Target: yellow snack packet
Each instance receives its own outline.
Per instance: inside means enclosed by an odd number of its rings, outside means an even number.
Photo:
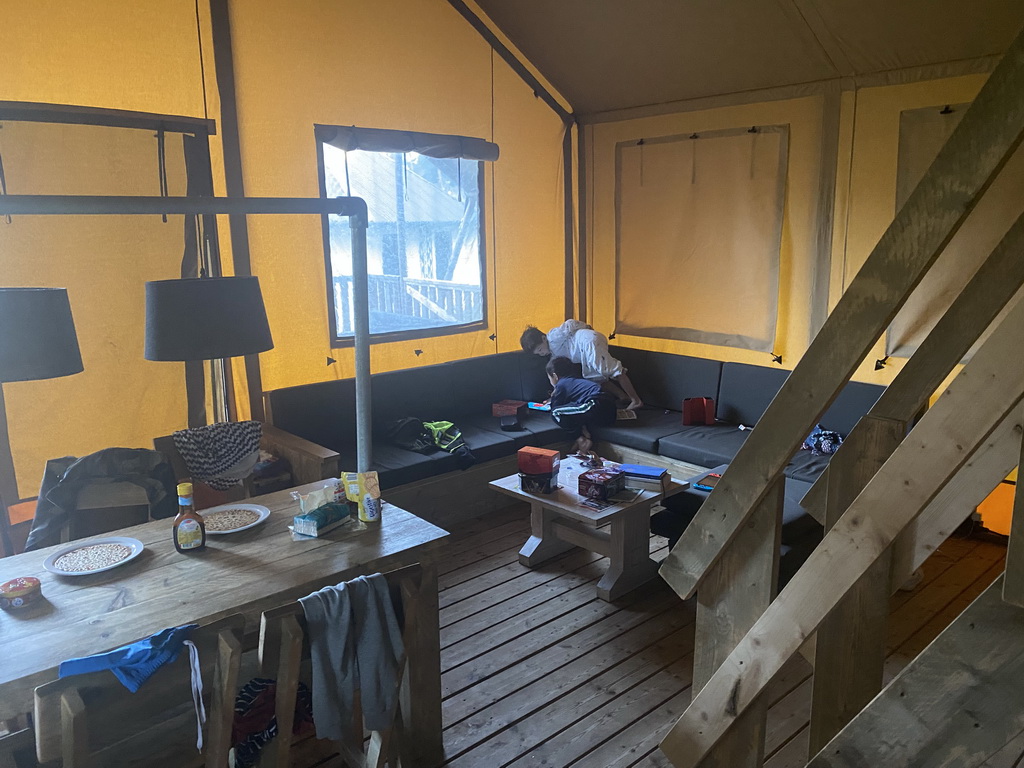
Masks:
[[[358,503],[358,517],[362,522],[371,523],[380,522],[382,505],[380,498],[380,492],[379,479],[376,471],[364,473],[343,473],[342,476],[347,500]]]

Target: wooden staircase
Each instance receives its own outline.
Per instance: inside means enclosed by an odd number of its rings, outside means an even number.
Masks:
[[[888,597],[1020,460],[1024,413],[1024,302],[1008,312],[941,396],[908,434],[907,429],[932,395],[1024,283],[1024,216],[1018,219],[922,345],[840,449],[803,503],[827,528],[825,539],[781,594],[775,596],[784,467],[884,331],[1024,137],[1024,33],[1012,45],[929,170],[887,230],[689,528],[664,563],[660,573],[682,598],[697,597],[693,701],[661,743],[664,753],[676,768],[758,768],[763,765],[766,705],[764,690],[793,653],[801,652],[815,661],[809,764],[813,766],[978,765],[1024,729],[1024,664],[1017,664],[1012,648],[1024,617],[1024,512],[1014,515],[1003,595],[995,584],[881,694]]]

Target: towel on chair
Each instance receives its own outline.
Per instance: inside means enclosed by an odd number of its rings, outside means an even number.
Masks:
[[[262,424],[258,421],[224,422],[173,432],[174,445],[181,455],[193,479],[205,483],[215,490],[227,490],[251,474],[259,456],[259,446],[262,435]]]
[[[107,652],[90,656],[65,660],[59,666],[59,678],[109,669],[132,694],[163,665],[174,661],[180,653],[191,631],[198,626],[197,623],[164,629],[149,637]]]
[[[400,661],[404,654],[402,638],[386,580],[381,574],[374,574],[320,590],[299,600],[305,614],[312,661],[312,695],[313,715],[317,738],[339,740],[345,736],[352,716],[355,691],[359,690],[365,726],[369,731],[389,728],[396,702]]]

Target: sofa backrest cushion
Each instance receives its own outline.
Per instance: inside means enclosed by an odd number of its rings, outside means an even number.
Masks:
[[[717,417],[721,421],[752,426],[758,421],[789,375],[788,370],[736,363],[724,363],[722,371],[722,377],[717,406]],[[861,417],[865,415],[884,390],[882,386],[858,382],[849,382],[819,421],[823,428],[836,431],[846,437]]]
[[[374,431],[379,433],[391,422],[404,417],[415,417],[425,421],[452,420],[455,412],[449,369],[450,364],[438,364],[429,366],[386,372],[372,375],[371,383],[372,420]]]
[[[722,367],[721,382],[717,404],[717,419],[732,424],[755,425],[779,390],[789,374],[788,370],[737,363],[724,363]]]
[[[867,413],[884,390],[883,386],[859,382],[848,382],[835,400],[819,421],[824,429],[838,431],[844,438],[848,435],[860,418]]]
[[[464,359],[443,365],[444,375],[449,392],[448,397],[452,398],[454,415],[465,415],[470,417],[491,416],[491,404],[506,399],[524,399],[520,369],[520,359],[526,353],[512,352]]]
[[[619,360],[627,370],[630,379],[645,404],[657,408],[680,411],[683,399],[695,397],[716,397],[719,387],[722,363],[718,361],[660,352],[647,351],[615,346],[610,348],[611,355]]]
[[[546,400],[550,394],[552,389],[545,370],[549,357],[536,355],[531,353],[512,353],[517,356],[521,381],[522,395],[519,399],[538,402]]]
[[[353,379],[344,379],[272,390],[267,395],[270,419],[274,425],[288,432],[340,453],[355,443],[355,388]]]

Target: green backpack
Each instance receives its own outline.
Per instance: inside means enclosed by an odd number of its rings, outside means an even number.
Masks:
[[[434,422],[423,422],[423,426],[432,437],[436,446],[449,453],[453,453],[466,446],[460,429],[450,421],[438,421]]]

